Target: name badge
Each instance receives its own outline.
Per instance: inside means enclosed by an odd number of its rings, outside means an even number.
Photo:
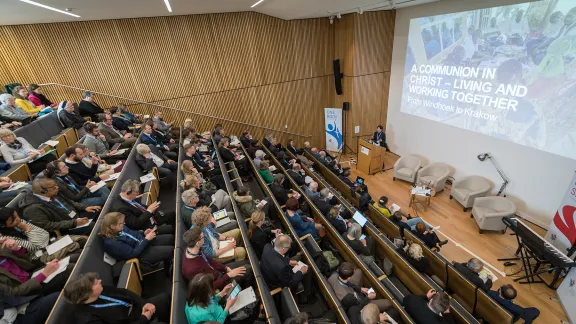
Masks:
[[[71,211],[69,214],[69,217],[72,218],[73,218],[77,215],[75,211]]]

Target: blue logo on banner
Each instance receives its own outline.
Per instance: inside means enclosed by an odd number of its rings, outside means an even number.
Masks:
[[[330,135],[336,139],[337,143],[337,150],[339,151],[341,148],[343,140],[342,138],[342,134],[336,125],[336,121],[335,120],[333,124],[328,124],[327,127],[326,132],[329,136]],[[332,142],[332,138],[331,138],[327,141]]]

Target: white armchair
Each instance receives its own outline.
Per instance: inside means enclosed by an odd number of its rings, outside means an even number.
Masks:
[[[395,181],[397,178],[403,180],[413,183],[415,182],[417,173],[421,166],[421,161],[417,157],[411,156],[403,156],[398,159],[394,165],[394,171],[393,180]]]
[[[463,206],[463,210],[465,211],[473,206],[474,200],[478,197],[482,197],[486,196],[489,192],[491,188],[491,183],[486,179],[482,177],[478,176],[468,176],[470,177],[465,177],[453,183],[450,195],[450,199],[454,199],[459,202]]]
[[[471,217],[475,219],[479,227],[480,234],[482,234],[484,230],[499,231],[503,234],[505,233],[506,225],[503,223],[502,218],[508,216],[514,216],[516,212],[516,206],[512,201],[504,197],[498,196],[493,196],[489,197],[480,197],[474,200]]]
[[[450,173],[450,170],[448,166],[442,163],[432,163],[422,168],[417,172],[416,183],[421,183],[429,184],[431,188],[433,188],[436,193],[444,190],[445,184]]]

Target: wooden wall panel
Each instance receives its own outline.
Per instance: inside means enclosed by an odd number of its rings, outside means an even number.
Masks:
[[[354,47],[355,52],[354,67],[354,76],[365,75],[375,73],[390,72],[391,68],[392,51],[394,34],[395,18],[395,11],[378,11],[376,12],[367,12],[361,15],[356,14],[355,24]]]

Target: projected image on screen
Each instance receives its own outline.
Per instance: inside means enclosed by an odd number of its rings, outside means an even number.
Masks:
[[[410,24],[401,111],[407,113],[567,157],[576,159],[576,0],[546,0],[537,2],[498,7],[429,17],[412,19]]]

